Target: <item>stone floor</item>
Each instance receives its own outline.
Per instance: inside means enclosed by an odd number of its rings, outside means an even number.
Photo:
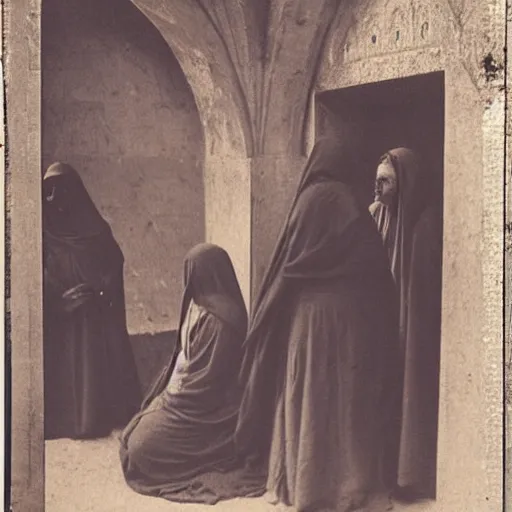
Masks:
[[[46,512],[217,512],[289,512],[294,509],[282,506],[272,506],[263,499],[239,499],[220,503],[214,506],[202,505],[187,505],[172,503],[156,498],[145,497],[137,494],[126,486],[121,471],[118,456],[118,442],[114,434],[110,438],[91,441],[58,440],[46,442]],[[420,512],[426,509],[424,505],[403,507],[395,505],[393,512]],[[384,512],[386,507],[379,506],[359,512]]]
[[[260,512],[275,511],[275,509],[262,500],[235,500],[215,506],[174,504],[161,499],[146,497],[137,494],[127,487],[121,472],[117,449],[119,441],[112,435],[110,438],[91,441],[74,441],[66,439],[46,442],[46,512],[199,512],[219,510],[230,512],[240,511]]]

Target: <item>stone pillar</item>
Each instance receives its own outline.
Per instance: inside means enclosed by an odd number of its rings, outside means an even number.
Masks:
[[[250,287],[251,215],[251,177],[250,160],[242,153],[232,152],[228,154],[216,155],[207,155],[205,159],[204,177],[205,199],[205,216],[206,238],[208,242],[215,243],[226,249],[232,260],[242,291],[247,308],[250,303]]]
[[[253,299],[258,290],[266,270],[286,215],[290,207],[306,158],[305,156],[294,154],[281,153],[258,155],[252,159],[251,182],[251,291]]]
[[[438,467],[438,510],[502,510],[502,433],[501,375],[500,366],[502,361],[501,314],[502,301],[501,280],[503,249],[500,235],[503,218],[502,171],[503,139],[500,135],[503,107],[498,100],[485,107],[481,94],[459,60],[449,60],[445,74],[445,116],[444,227],[443,286]]]
[[[11,0],[6,3],[6,42],[7,114],[9,158],[7,178],[8,209],[10,221],[10,245],[12,254],[9,279],[11,284],[7,297],[7,310],[12,310],[10,339],[12,378],[11,386],[12,406],[11,461],[11,497],[12,511],[44,511],[44,456],[42,318],[42,266],[40,148],[40,97],[41,93],[40,60],[40,0]]]
[[[221,246],[228,251],[232,259],[248,310],[265,273],[277,239],[287,213],[306,159],[304,156],[283,153],[259,155],[251,158],[245,156],[245,152],[228,151],[221,154],[206,155],[204,172],[206,240]]]

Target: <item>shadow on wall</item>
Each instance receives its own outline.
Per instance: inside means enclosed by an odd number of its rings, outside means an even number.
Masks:
[[[130,339],[136,363],[143,394],[145,395],[149,390],[149,388],[164,367],[168,362],[174,350],[177,338],[177,331],[161,332],[155,335],[132,335]]]
[[[182,261],[190,247],[204,240],[204,190],[202,170],[204,158],[202,127],[191,90],[175,57],[156,29],[131,3],[123,0],[44,0],[42,23],[42,81],[43,169],[56,160],[67,161],[79,171],[94,201],[111,226],[125,256],[125,283],[128,329],[135,338],[142,333],[166,333],[177,328],[182,289]]]

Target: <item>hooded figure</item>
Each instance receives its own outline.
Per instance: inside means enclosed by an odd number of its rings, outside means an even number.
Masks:
[[[442,226],[441,201],[435,199],[436,176],[427,174],[412,150],[404,148],[397,148],[390,151],[381,158],[377,173],[375,202],[370,208],[388,252],[391,268],[400,296],[400,345],[404,362],[403,405],[398,481],[399,493],[406,499],[435,498],[438,417],[441,309],[442,248]]]
[[[124,258],[107,222],[102,218],[88,194],[77,172],[67,164],[55,163],[46,172],[43,181],[44,339],[45,438],[93,438],[109,435],[113,428],[123,428],[139,407],[141,398],[138,377],[126,326],[123,274]]]
[[[250,468],[263,468],[267,475],[266,488],[272,501],[292,505],[299,512],[329,509],[347,511],[362,504],[370,495],[386,488],[396,466],[396,443],[392,440],[396,427],[398,395],[396,370],[399,366],[396,294],[383,245],[371,216],[356,197],[357,164],[339,141],[322,138],[316,143],[299,183],[297,192],[254,306],[254,311],[246,343],[241,379],[245,387],[236,434],[238,449]]]
[[[189,252],[184,262],[184,280],[185,288],[181,311],[177,346],[168,364],[158,378],[144,401],[142,411],[135,416],[122,435],[120,453],[123,471],[128,485],[137,492],[180,502],[213,503],[235,495],[236,461],[233,436],[236,425],[240,397],[238,377],[242,353],[242,345],[247,329],[247,313],[232,263],[226,251],[216,245],[200,244]]]

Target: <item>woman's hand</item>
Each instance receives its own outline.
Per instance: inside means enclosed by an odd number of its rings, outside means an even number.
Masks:
[[[69,313],[74,311],[90,300],[95,294],[94,290],[87,284],[83,283],[67,290],[67,291],[62,294],[63,304],[63,309]]]

